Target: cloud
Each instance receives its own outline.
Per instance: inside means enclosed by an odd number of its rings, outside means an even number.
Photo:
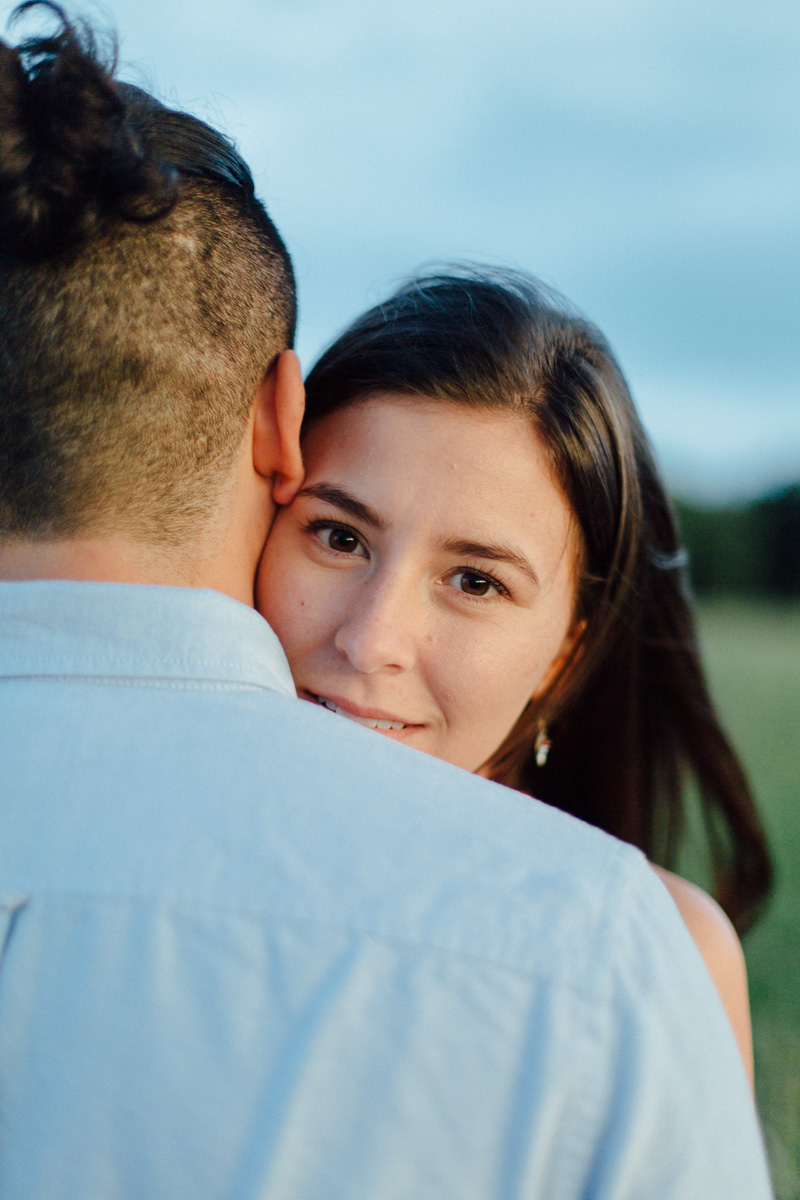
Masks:
[[[795,0],[765,0],[757,6],[720,0],[591,0],[496,0],[490,8],[476,0],[407,0],[401,5],[376,5],[370,0],[238,0],[223,7],[206,0],[113,0],[104,8],[122,34],[123,58],[141,63],[147,84],[225,128],[238,140],[296,260],[301,287],[301,349],[306,360],[353,314],[422,261],[474,257],[525,266],[562,289],[605,329],[634,382],[693,395],[692,411],[707,411],[717,431],[715,461],[740,470],[738,433],[753,395],[774,414],[794,409],[799,371],[795,267],[800,258],[800,154],[796,130],[800,73],[800,9]],[[749,444],[764,467],[800,453],[797,425],[774,417]],[[653,431],[664,452],[691,462],[703,451],[702,421],[686,419],[667,432],[657,421]],[[728,402],[732,420],[719,419]]]

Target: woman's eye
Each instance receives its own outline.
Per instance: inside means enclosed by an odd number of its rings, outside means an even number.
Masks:
[[[490,577],[479,572],[462,570],[451,576],[452,585],[465,594],[474,597],[484,597],[494,594],[499,594],[500,590],[496,582]]]
[[[322,526],[317,529],[317,536],[326,547],[339,553],[361,556],[366,556],[366,550],[357,534],[347,528],[336,526]]]

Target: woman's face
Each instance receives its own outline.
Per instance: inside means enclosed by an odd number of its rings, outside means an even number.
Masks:
[[[259,570],[257,604],[284,645],[300,697],[473,772],[499,747],[532,696],[548,682],[570,645],[579,553],[578,537],[568,505],[551,474],[542,442],[527,420],[515,415],[381,395],[335,412],[313,426],[304,444],[306,480],[294,503],[278,512]]]

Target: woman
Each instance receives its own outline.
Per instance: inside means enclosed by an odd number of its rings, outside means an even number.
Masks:
[[[718,986],[752,1080],[752,1054],[744,963],[732,922],[742,931],[751,923],[770,887],[770,866],[764,835],[743,773],[713,710],[700,663],[674,519],[624,379],[602,335],[529,277],[511,272],[467,270],[418,278],[355,322],[322,357],[308,377],[304,449],[308,477],[296,501],[279,513],[262,562],[257,603],[284,644],[300,696],[393,738],[541,798],[641,847],[658,867]],[[686,781],[695,784],[706,831],[717,904],[707,894],[662,868],[674,865],[684,830]]]

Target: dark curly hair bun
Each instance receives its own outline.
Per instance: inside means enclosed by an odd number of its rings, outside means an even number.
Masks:
[[[33,262],[60,253],[94,236],[108,215],[140,222],[153,220],[168,211],[177,197],[177,171],[148,151],[146,138],[132,117],[136,107],[125,102],[134,89],[116,86],[112,76],[117,62],[115,43],[105,63],[90,27],[70,21],[62,8],[49,0],[28,0],[15,9],[12,22],[32,8],[45,8],[58,19],[58,29],[49,36],[31,37],[15,48],[0,40],[0,253]]]

